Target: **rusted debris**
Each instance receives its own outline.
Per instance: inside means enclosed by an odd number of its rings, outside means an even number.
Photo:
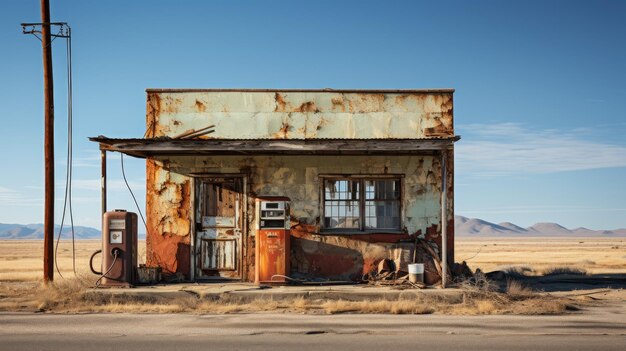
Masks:
[[[399,289],[414,288],[424,289],[426,285],[418,282],[416,283],[409,281],[407,272],[400,271],[392,260],[388,259],[383,259],[377,264],[377,268],[363,276],[363,281],[370,285],[377,286],[388,286]]]
[[[162,278],[162,271],[161,267],[149,267],[144,264],[140,264],[137,270],[138,284],[154,284],[160,282]]]

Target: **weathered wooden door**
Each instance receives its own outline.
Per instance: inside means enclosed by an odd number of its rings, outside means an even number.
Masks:
[[[195,276],[197,280],[226,279],[241,279],[242,273],[242,236],[244,199],[243,192],[243,177],[212,177],[210,178],[201,178],[196,184],[196,213]]]

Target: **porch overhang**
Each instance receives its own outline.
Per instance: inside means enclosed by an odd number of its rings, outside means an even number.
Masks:
[[[451,148],[455,142],[459,140],[460,136],[445,137],[424,139],[283,139],[256,139],[252,140],[232,139],[203,139],[185,140],[166,138],[143,139],[139,138],[118,139],[99,136],[89,138],[90,141],[99,143],[100,150],[119,152],[139,158],[149,158],[155,156],[215,155],[407,155],[437,152]]]

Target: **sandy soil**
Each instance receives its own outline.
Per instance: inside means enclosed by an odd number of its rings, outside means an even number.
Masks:
[[[592,274],[611,273],[626,273],[626,237],[606,238],[499,238],[479,237],[481,238],[457,237],[455,248],[455,258],[458,263],[465,259],[472,270],[479,268],[485,272],[502,269],[511,266],[528,266],[535,271],[542,271],[552,267],[566,266],[573,268],[580,268]]]

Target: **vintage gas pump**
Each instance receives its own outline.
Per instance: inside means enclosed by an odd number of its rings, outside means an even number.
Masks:
[[[263,196],[256,199],[257,219],[257,233],[255,249],[255,282],[259,284],[263,283],[282,284],[289,283],[285,277],[289,275],[290,269],[290,199],[286,197],[267,196]]]
[[[102,276],[95,285],[107,287],[114,287],[121,286],[130,287],[136,283],[137,258],[137,214],[123,210],[117,210],[108,212],[103,215],[102,234],[102,271],[99,272],[93,269],[93,258],[98,252],[97,250],[91,257],[90,264],[92,272]]]

